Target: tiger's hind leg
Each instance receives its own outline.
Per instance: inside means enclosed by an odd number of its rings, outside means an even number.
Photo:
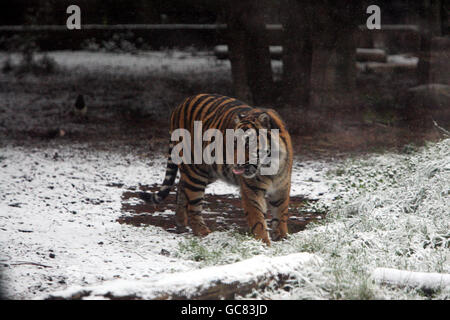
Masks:
[[[182,190],[181,183],[182,185],[181,180],[178,184],[177,190],[176,207],[175,218],[178,232],[185,232],[187,229],[188,218],[187,213],[187,200],[186,196]]]
[[[198,236],[205,236],[212,232],[210,230],[206,225],[201,215],[202,209],[202,202],[204,196],[205,186],[194,186],[187,182],[185,180],[182,173],[180,180],[178,194],[179,201],[177,204],[176,216],[177,222],[185,226],[189,224],[194,234]]]

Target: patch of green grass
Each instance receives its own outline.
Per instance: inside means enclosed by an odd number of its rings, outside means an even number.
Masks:
[[[184,254],[182,255],[187,255],[190,259],[198,262],[203,261],[215,260],[220,254],[220,252],[214,250],[210,250],[200,243],[197,238],[192,238],[180,243],[179,246],[179,253]]]

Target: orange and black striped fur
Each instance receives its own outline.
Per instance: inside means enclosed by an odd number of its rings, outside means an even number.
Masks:
[[[188,98],[171,113],[170,135],[177,128],[189,129],[193,136],[194,121],[202,121],[203,132],[211,128],[220,129],[225,139],[225,130],[241,128],[245,130],[249,128],[257,129],[279,129],[279,168],[277,173],[273,175],[261,175],[256,165],[210,164],[181,164],[177,166],[171,159],[171,154],[174,143],[170,143],[167,167],[164,181],[160,189],[156,194],[142,193],[140,197],[148,202],[159,203],[166,197],[174,184],[178,169],[180,170],[180,179],[178,183],[176,217],[177,226],[184,228],[189,224],[194,234],[201,236],[208,235],[210,231],[201,216],[203,196],[206,186],[218,179],[240,186],[243,209],[251,232],[259,239],[270,245],[268,230],[265,219],[267,208],[271,210],[272,217],[270,234],[273,240],[278,240],[287,236],[287,231],[288,210],[293,154],[290,137],[282,121],[273,109],[254,108],[236,99],[220,95],[206,94],[200,94]],[[210,143],[203,141],[203,148]]]

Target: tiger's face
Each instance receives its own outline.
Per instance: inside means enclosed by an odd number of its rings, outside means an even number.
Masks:
[[[236,175],[241,175],[245,178],[249,179],[253,178],[259,173],[261,166],[265,164],[265,160],[270,153],[270,143],[271,117],[265,112],[259,109],[255,109],[247,113],[238,115],[235,120],[235,132],[242,133],[234,135],[236,140],[234,154],[235,160],[231,171]]]

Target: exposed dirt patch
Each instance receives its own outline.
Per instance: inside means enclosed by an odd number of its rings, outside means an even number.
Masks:
[[[151,186],[140,186],[138,190],[128,190],[123,193],[122,198],[122,215],[117,221],[122,224],[130,224],[136,226],[144,226],[151,225],[163,228],[168,232],[181,233],[176,227],[174,213],[176,206],[176,192],[171,192],[164,202],[157,205],[145,203],[139,200],[138,191],[147,191],[154,192],[158,190],[157,185]],[[203,211],[202,215],[209,228],[214,231],[234,230],[241,233],[248,233],[248,226],[242,208],[240,199],[231,194],[223,195],[217,195],[205,194],[205,198],[203,204]],[[303,209],[304,205],[308,200],[300,196],[295,196],[290,198],[290,217],[288,223],[289,233],[296,233],[304,229],[307,224],[315,220],[322,219],[326,214],[322,212],[309,212]]]

